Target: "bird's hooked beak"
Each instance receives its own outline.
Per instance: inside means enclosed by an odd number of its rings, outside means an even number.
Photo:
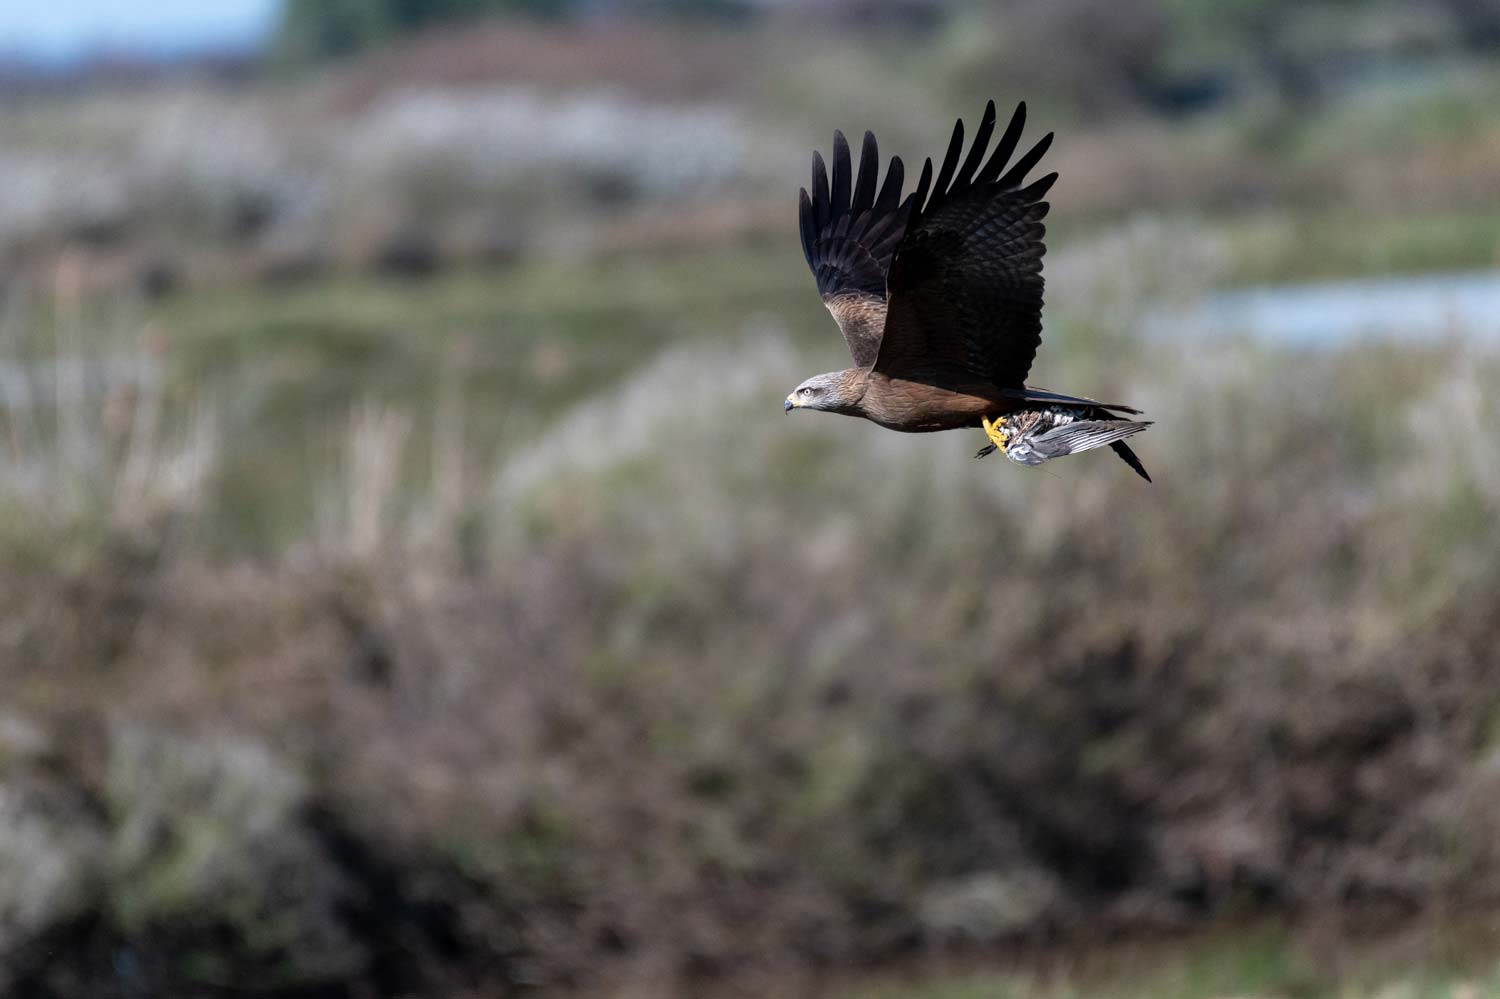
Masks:
[[[784,412],[789,413],[799,405],[795,400],[793,395],[789,395],[784,402]]]

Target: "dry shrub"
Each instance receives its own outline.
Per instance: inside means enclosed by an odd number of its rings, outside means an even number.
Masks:
[[[113,954],[132,953],[141,991],[185,991],[221,975],[293,989],[638,988],[657,993],[719,977],[874,961],[905,952],[1170,927],[1246,911],[1323,909],[1387,917],[1429,907],[1492,904],[1500,887],[1493,791],[1497,710],[1494,520],[1500,509],[1496,354],[1476,346],[1359,345],[1301,352],[1234,341],[1130,339],[1144,307],[1223,267],[1217,240],[1145,224],[1054,263],[1060,295],[1037,381],[1142,404],[1158,422],[1138,448],[1157,481],[1148,487],[1106,452],[1034,472],[970,457],[978,436],[904,437],[851,421],[778,413],[780,397],[814,366],[764,319],[722,342],[677,345],[506,451],[490,477],[470,473],[455,375],[434,424],[431,483],[411,492],[411,415],[371,402],[350,420],[345,461],[330,466],[315,537],[259,562],[229,566],[121,521],[73,521],[72,545],[7,542],[0,663],[15,718],[0,734],[0,855],[36,858],[26,877],[0,882],[0,943],[21,984],[58,993],[119,985]],[[84,463],[83,494],[134,482],[125,459]],[[56,525],[36,502],[17,523]],[[183,522],[201,507],[170,502]]]
[[[279,745],[308,776],[285,778],[307,810],[264,805],[284,826],[236,819],[222,828],[269,828],[271,853],[237,852],[190,868],[249,885],[289,849],[351,901],[311,917],[352,953],[384,956],[343,965],[351,981],[575,985],[627,980],[659,989],[709,976],[880,959],[902,950],[1181,925],[1217,914],[1308,907],[1377,915],[1492,901],[1500,888],[1491,808],[1497,626],[1484,607],[1500,576],[1487,536],[1500,504],[1492,441],[1494,356],[1468,348],[1370,348],[1296,354],[1222,344],[1212,359],[1162,346],[1102,377],[1060,354],[1047,377],[1145,403],[1160,421],[1139,448],[1158,483],[1147,487],[1106,454],[1077,459],[1047,475],[967,459],[970,440],[904,438],[846,422],[774,415],[774,403],[805,367],[784,343],[758,329],[736,346],[675,350],[504,461],[489,505],[488,546],[461,574],[422,539],[408,547],[370,451],[400,447],[399,417],[371,410],[354,425],[349,484],[369,493],[312,564],[222,575],[182,562],[113,669],[130,686],[132,715],[219,723]],[[158,767],[110,807],[121,836],[135,813],[241,815],[221,777],[175,779]],[[610,414],[610,447],[589,454],[568,446]],[[115,900],[141,889],[128,864],[103,889]],[[147,803],[180,785],[195,804],[165,811]],[[155,938],[120,920],[112,930],[149,951]],[[1064,342],[1092,320],[1077,311],[1060,323]],[[218,908],[215,897],[190,895],[196,919]],[[1430,446],[1435,424],[1464,446]],[[735,371],[722,387],[700,374]]]

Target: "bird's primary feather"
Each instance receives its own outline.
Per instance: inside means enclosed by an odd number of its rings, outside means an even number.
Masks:
[[[814,152],[811,193],[804,189],[799,197],[799,225],[803,248],[820,294],[841,329],[856,366],[869,367],[874,361],[885,322],[886,277],[897,247],[904,234],[912,202],[900,200],[905,171],[899,156],[891,159],[883,185],[875,193],[880,154],[874,135],[866,131],[862,147],[858,179],[851,190],[851,165],[848,144],[841,132],[834,132],[832,183],[822,157]]]
[[[915,206],[888,276],[888,316],[875,369],[889,375],[918,381],[975,377],[1005,388],[1022,388],[1040,342],[1043,293],[1042,263],[1048,202],[1041,200],[1057,177],[1052,173],[1022,188],[1025,172],[1039,160],[1052,140],[1050,134],[1005,170],[1025,123],[1025,104],[1018,106],[990,162],[979,168],[995,124],[995,107],[990,101],[967,158],[957,167],[963,131],[957,127],[934,188],[925,203]]]

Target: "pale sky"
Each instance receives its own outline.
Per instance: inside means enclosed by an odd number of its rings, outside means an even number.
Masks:
[[[208,47],[245,46],[263,37],[273,21],[281,0],[0,0],[0,52],[45,59],[70,59],[100,48],[148,53],[172,53]]]

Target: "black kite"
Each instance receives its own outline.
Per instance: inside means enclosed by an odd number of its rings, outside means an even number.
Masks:
[[[1019,105],[989,159],[981,164],[996,124],[996,108],[990,101],[968,154],[962,159],[964,128],[959,120],[935,180],[929,158],[914,191],[903,199],[904,164],[894,156],[877,193],[879,154],[875,137],[867,131],[856,176],[844,135],[834,132],[832,179],[820,154],[813,154],[812,193],[800,192],[800,225],[803,248],[823,301],[839,325],[855,367],[810,378],[786,398],[785,409],[817,409],[861,417],[893,430],[924,433],[981,425],[991,442],[977,457],[999,450],[1018,463],[1030,465],[1107,444],[1148,482],[1150,477],[1123,439],[1151,425],[1116,415],[1140,412],[1130,407],[1046,391],[1024,384],[1040,342],[1046,202],[1042,200],[1058,176],[1053,172],[1026,185],[1025,176],[1040,160],[1054,137],[1050,133],[1012,163],[1026,117],[1025,103]]]

